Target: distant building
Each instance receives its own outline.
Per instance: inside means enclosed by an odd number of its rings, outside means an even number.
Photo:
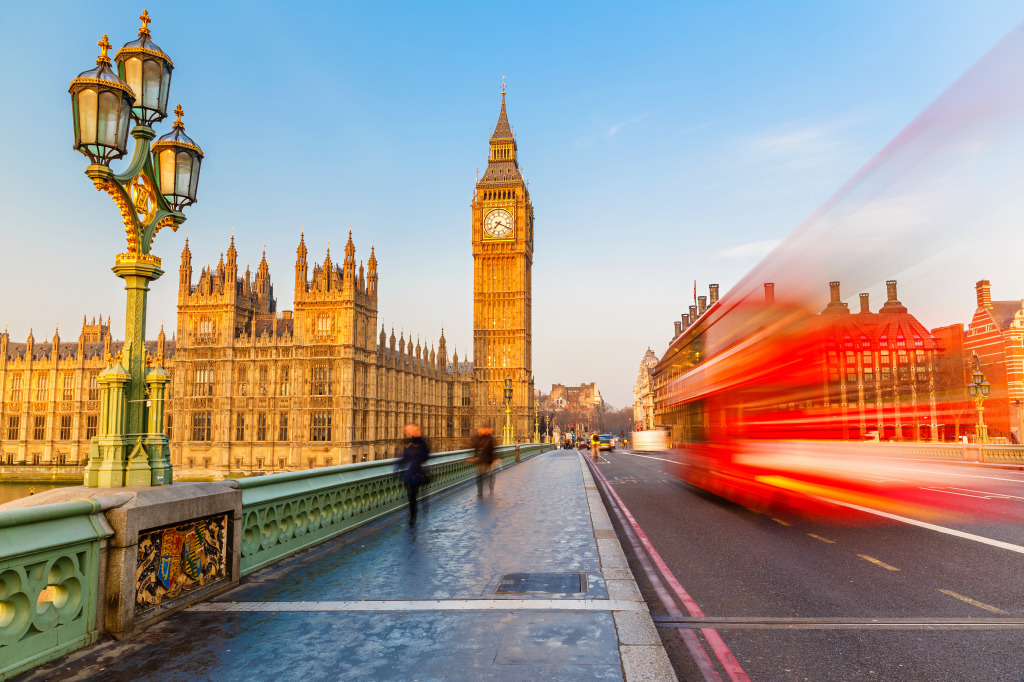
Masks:
[[[652,375],[659,359],[649,347],[648,348],[641,361],[638,373],[638,377],[633,390],[633,421],[635,430],[647,430],[655,427],[654,395],[652,380]]]
[[[578,435],[599,431],[603,428],[604,402],[595,382],[583,383],[578,386],[568,386],[561,384],[553,384],[549,394],[541,398],[540,409],[552,414],[555,424],[564,432],[572,430]]]
[[[984,418],[990,438],[1016,438],[1019,443],[1022,439],[1022,412],[1024,408],[1024,300],[992,301],[989,280],[982,280],[976,283],[977,307],[965,335],[963,346],[965,360],[969,362],[975,354],[979,357],[984,376],[991,383],[991,391],[984,403]]]

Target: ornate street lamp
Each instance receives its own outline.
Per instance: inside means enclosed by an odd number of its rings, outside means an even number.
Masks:
[[[503,436],[503,440],[504,444],[508,445],[513,443],[514,436],[511,419],[511,403],[513,396],[513,390],[510,376],[506,374],[504,388],[504,395],[506,406],[506,421]]]
[[[95,69],[81,73],[70,85],[76,148],[91,160],[85,172],[97,188],[109,194],[119,209],[127,240],[126,250],[115,257],[114,273],[125,281],[127,296],[125,344],[116,358],[108,357],[108,367],[98,378],[102,388],[99,434],[91,440],[89,462],[85,474],[86,487],[152,486],[172,483],[172,471],[167,437],[162,434],[166,374],[160,357],[147,359],[145,346],[146,304],[149,283],[163,275],[160,258],[150,252],[155,235],[166,226],[175,231],[186,218],[180,211],[195,202],[202,150],[184,134],[180,104],[173,130],[149,147],[156,135],[150,125],[165,119],[173,62],[151,39],[148,11],[142,12],[138,39],[127,43],[116,55],[119,76],[111,71],[107,35],[99,43],[102,50]],[[129,118],[137,124],[130,132],[136,141],[132,158],[126,170],[115,175],[108,164],[125,155]]]
[[[990,391],[991,387],[990,383],[986,380],[982,372],[980,359],[976,353],[973,358],[973,366],[972,381],[968,385],[968,390],[970,395],[975,401],[978,417],[978,423],[976,427],[976,439],[978,443],[987,443],[988,439],[987,434],[987,426],[984,422],[983,414],[984,406],[984,402]]]
[[[535,401],[535,427],[533,443],[537,443],[541,442],[539,432],[539,422],[538,407]]]
[[[112,48],[108,41],[108,37],[105,33],[98,43],[101,49],[95,68],[82,73],[68,86],[71,95],[75,143],[74,148],[86,155],[94,165],[108,166],[111,160],[121,158],[127,151],[126,141],[134,93],[131,88],[113,73],[107,51]]]

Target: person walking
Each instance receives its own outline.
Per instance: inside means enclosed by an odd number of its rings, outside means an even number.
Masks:
[[[417,503],[420,486],[429,481],[429,476],[424,466],[430,455],[429,446],[423,437],[419,425],[410,423],[404,426],[404,433],[406,437],[404,449],[397,467],[402,471],[403,480],[407,488],[409,503],[409,526],[415,526],[417,515]]]
[[[491,427],[482,425],[474,436],[471,444],[474,451],[474,456],[471,461],[476,462],[478,498],[483,496],[483,485],[484,477],[488,478],[488,485],[489,493],[493,496],[495,485],[495,476],[492,471],[495,460],[494,450],[495,444]]]

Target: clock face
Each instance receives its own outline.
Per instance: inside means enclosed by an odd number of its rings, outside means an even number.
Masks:
[[[499,209],[491,210],[484,218],[483,227],[486,234],[494,238],[504,238],[510,236],[513,230],[513,221],[511,213],[505,209]]]

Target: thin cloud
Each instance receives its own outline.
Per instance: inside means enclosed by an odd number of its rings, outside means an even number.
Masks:
[[[780,239],[770,239],[742,244],[718,251],[718,256],[736,260],[743,260],[755,258],[760,258],[771,252],[781,241]]]
[[[607,138],[615,135],[625,128],[643,120],[647,117],[647,113],[645,113],[615,124],[606,129],[604,134]]]

